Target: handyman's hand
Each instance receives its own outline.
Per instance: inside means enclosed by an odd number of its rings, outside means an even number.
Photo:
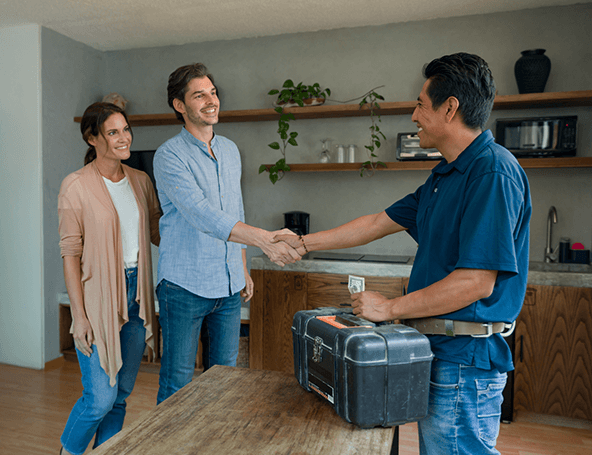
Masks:
[[[391,315],[391,301],[390,301],[380,293],[372,291],[362,291],[364,292],[355,293],[351,295],[353,311],[354,314],[373,322],[389,321],[395,319]]]
[[[87,318],[81,319],[83,320],[74,321],[74,328],[73,337],[76,348],[83,354],[88,357],[90,357],[92,353],[92,345],[94,341],[94,338],[91,326]]]
[[[284,242],[289,245],[297,251],[300,256],[304,256],[307,252],[307,251],[304,245],[304,241],[301,236],[297,235],[291,231],[287,229],[282,229],[284,230],[274,232],[275,235],[273,239],[274,242]]]

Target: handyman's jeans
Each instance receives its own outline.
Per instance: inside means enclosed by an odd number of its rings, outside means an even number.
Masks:
[[[203,357],[204,371],[215,365],[235,366],[238,354],[241,302],[239,293],[226,297],[215,299],[202,298],[166,280],[162,280],[157,287],[157,293],[159,304],[159,321],[162,329],[163,345],[157,402],[159,404],[191,381],[194,372],[200,334],[203,325],[203,333],[201,338],[203,343]]]
[[[502,393],[507,379],[507,373],[500,373],[496,370],[483,370],[473,367],[434,359],[431,372],[428,417],[418,422],[420,455],[480,455],[500,454],[495,448],[500,426],[501,406],[503,399]]]
[[[126,283],[129,321],[122,326],[120,333],[121,351],[123,364],[117,376],[117,381],[114,387],[109,386],[109,377],[101,367],[96,345],[92,345],[92,354],[90,358],[77,351],[78,359],[82,375],[83,395],[73,407],[61,438],[61,443],[67,451],[75,455],[82,455],[95,434],[96,436],[93,448],[98,446],[120,431],[123,425],[126,409],[126,399],[132,392],[145,348],[145,330],[143,321],[139,316],[139,306],[135,300],[137,288],[137,268],[126,269]]]

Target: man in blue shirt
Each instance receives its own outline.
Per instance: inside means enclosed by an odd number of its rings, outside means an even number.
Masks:
[[[241,162],[238,147],[229,139],[214,134],[213,127],[218,121],[219,103],[212,77],[202,63],[180,67],[170,75],[168,85],[168,103],[184,126],[180,133],[159,147],[154,158],[154,173],[163,214],[160,220],[161,243],[159,249],[158,280],[157,292],[163,340],[163,348],[157,402],[161,402],[191,381],[193,375],[199,336],[202,331],[204,370],[216,364],[236,366],[240,325],[241,294],[247,302],[253,295],[253,282],[247,270],[245,245],[258,246],[274,262],[281,266],[299,260],[300,256],[285,243],[272,243],[274,233],[245,224],[241,185]]]
[[[378,293],[369,291],[352,295],[354,313],[373,321],[403,320],[429,337],[435,359],[432,366],[428,416],[418,424],[421,454],[495,454],[504,389],[508,371],[513,369],[510,349],[500,334],[517,318],[522,306],[527,282],[531,205],[528,181],[523,170],[510,152],[494,142],[491,132],[483,130],[491,111],[495,95],[495,83],[486,62],[474,55],[459,53],[434,60],[424,68],[425,82],[412,117],[418,128],[421,148],[438,148],[444,158],[421,187],[380,213],[362,217],[331,230],[294,238],[281,235],[275,238],[290,242],[300,252],[357,246],[405,230],[418,242],[418,249],[410,277],[407,295],[390,300]]]

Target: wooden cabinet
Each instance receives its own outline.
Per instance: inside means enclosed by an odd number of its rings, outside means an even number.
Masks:
[[[256,270],[251,270],[251,276],[254,282],[254,293],[250,307],[250,329],[249,364],[251,368],[291,372],[293,371],[293,353],[291,329],[293,315],[298,311],[306,309],[307,287],[307,274],[300,272],[287,272]]]
[[[258,270],[252,269],[251,276],[255,285],[255,292],[251,302],[250,315],[250,331],[249,364],[251,368],[289,372],[294,372],[292,337],[291,327],[294,314],[298,311],[330,306],[339,307],[343,303],[351,303],[351,298],[347,287],[348,275]],[[390,298],[402,295],[405,278],[365,277],[366,289],[379,291]]]
[[[514,408],[518,413],[522,410],[537,413],[579,419],[592,420],[592,289],[586,288],[528,285],[524,306],[518,319],[516,328]]]

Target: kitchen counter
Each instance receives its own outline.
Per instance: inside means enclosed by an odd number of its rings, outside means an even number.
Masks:
[[[271,270],[316,273],[347,274],[362,276],[393,277],[409,277],[413,262],[413,256],[405,263],[363,262],[359,260],[337,260],[315,259],[307,254],[301,261],[281,267],[273,263],[265,256],[252,257],[251,262],[251,268],[259,270]],[[531,262],[529,269],[528,284],[539,285],[581,287],[592,288],[592,266],[580,264],[549,264],[542,262]],[[339,253],[332,253],[337,257]]]

